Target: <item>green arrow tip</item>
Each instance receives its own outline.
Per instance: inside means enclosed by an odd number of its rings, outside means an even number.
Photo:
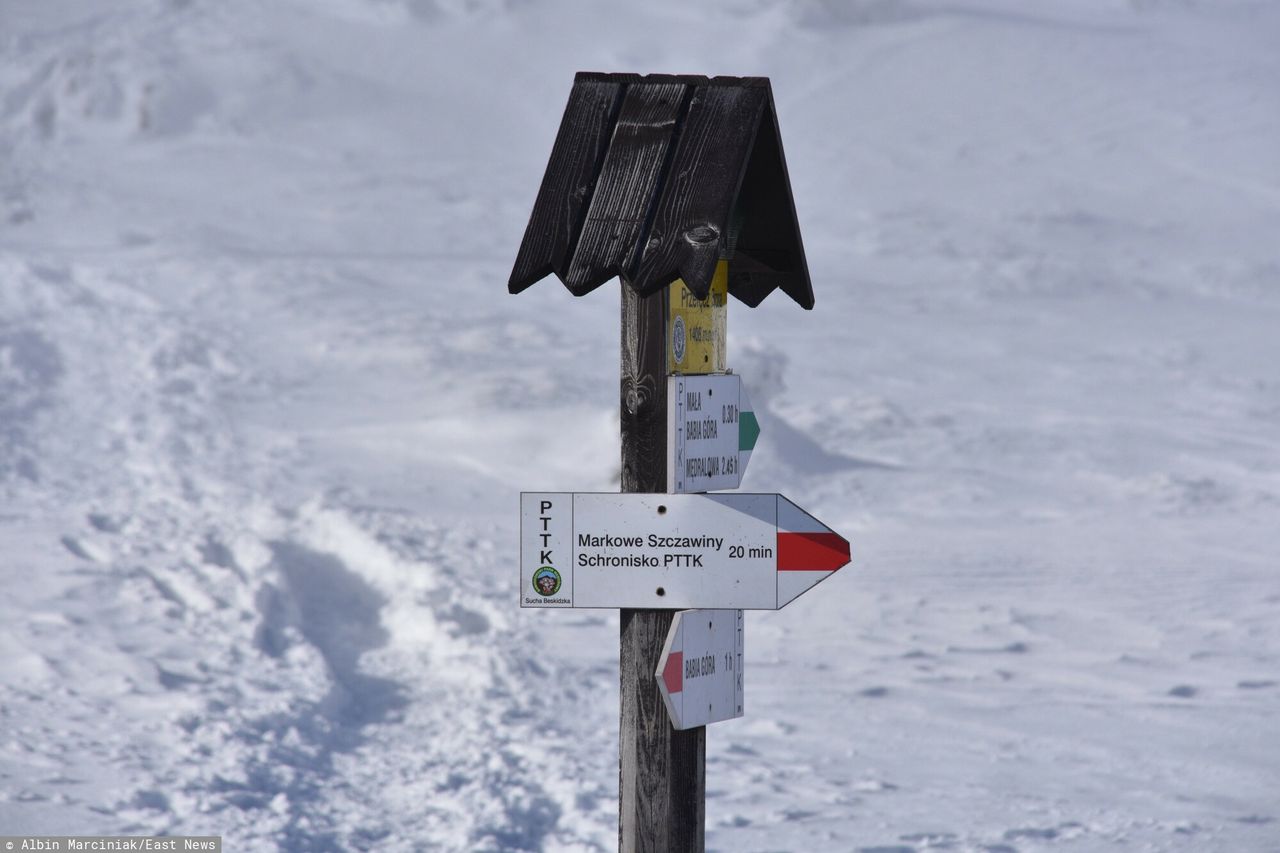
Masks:
[[[753,411],[741,411],[739,417],[739,451],[746,451],[752,450],[760,433],[760,428]]]

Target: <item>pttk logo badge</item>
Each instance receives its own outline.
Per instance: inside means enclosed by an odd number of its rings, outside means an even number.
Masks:
[[[549,597],[556,594],[561,586],[561,576],[557,570],[549,566],[543,566],[533,575],[533,585],[536,592],[545,597]]]
[[[685,358],[686,344],[686,332],[683,317],[677,315],[674,319],[671,332],[672,344],[672,349],[674,360],[678,363],[683,362]]]

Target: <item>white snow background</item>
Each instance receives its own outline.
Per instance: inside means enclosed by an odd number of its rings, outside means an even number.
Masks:
[[[517,609],[517,492],[617,488],[617,284],[576,300],[551,279],[514,298],[504,288],[576,70],[771,76],[818,305],[805,313],[778,292],[756,310],[730,304],[730,365],[745,377],[764,431],[743,487],[784,493],[852,540],[855,563],[781,612],[748,614],[747,717],[708,730],[707,847],[722,851],[1278,851],[1280,838],[1280,3],[1230,0],[754,0],[617,4],[535,0],[0,0],[0,833],[223,834],[228,850],[608,850],[616,843],[617,618],[613,612],[527,612]]]

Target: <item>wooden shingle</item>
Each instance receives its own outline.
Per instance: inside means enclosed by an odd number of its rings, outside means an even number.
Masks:
[[[706,298],[719,257],[730,257],[729,292],[753,307],[778,287],[806,309],[813,307],[813,296],[791,192],[768,79],[583,73],[577,74],[553,149],[509,282],[509,291],[516,294],[552,272],[576,295],[584,295],[616,276],[643,296],[658,291],[680,278],[699,297]]]

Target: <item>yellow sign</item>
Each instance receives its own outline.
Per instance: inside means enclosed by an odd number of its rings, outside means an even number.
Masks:
[[[725,372],[727,363],[726,341],[727,289],[727,260],[718,261],[707,299],[699,300],[679,278],[670,286],[668,302],[668,372],[674,374],[704,374]]]

